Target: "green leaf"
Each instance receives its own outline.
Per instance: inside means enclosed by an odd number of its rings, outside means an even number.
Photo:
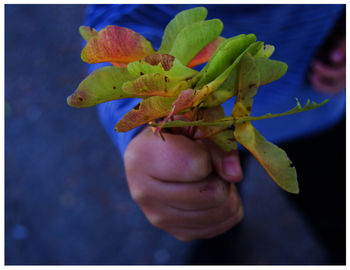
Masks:
[[[244,54],[241,54],[239,58],[237,58],[233,65],[233,69],[231,71],[229,75],[221,85],[207,97],[203,104],[204,107],[209,107],[216,106],[224,102],[233,96],[237,95],[238,81],[238,64],[243,56],[245,54],[249,53],[248,49]],[[284,75],[289,67],[283,62],[259,57],[255,57],[255,63],[259,71],[260,77],[260,81],[259,86],[272,82],[278,79]],[[254,54],[254,51],[251,52]]]
[[[186,27],[178,34],[170,51],[169,54],[172,55],[181,61],[186,67],[191,61],[202,49],[219,36],[222,31],[223,27],[222,22],[218,19],[214,19],[212,20],[196,22]]]
[[[186,10],[179,13],[169,22],[164,31],[161,45],[158,52],[163,54],[165,53],[169,53],[175,41],[178,34],[186,27],[196,22],[201,21],[206,19],[207,13],[207,9],[203,7],[199,7]]]
[[[172,105],[176,98],[168,97],[157,96],[153,96],[145,99],[130,111],[124,115],[124,116],[116,125],[115,130],[118,132],[126,132],[131,130],[137,127],[147,123],[150,121],[166,116],[170,112]]]
[[[93,72],[80,83],[78,87],[72,95],[67,98],[67,102],[70,106],[75,107],[88,107],[96,105],[107,101],[124,98],[134,98],[139,96],[133,94],[125,93],[122,89],[122,85],[127,81],[136,79],[136,77],[128,72],[126,68],[110,66],[106,67],[103,67]]]
[[[328,99],[318,104],[315,102],[310,103],[309,99],[303,108],[297,99],[297,106],[292,109],[288,111],[283,113],[273,114],[269,113],[261,116],[249,116],[233,117],[231,116],[213,120],[214,121],[207,121],[201,120],[189,122],[177,120],[176,121],[168,122],[164,124],[163,128],[179,127],[198,126],[217,126],[228,127],[228,126],[241,124],[246,122],[250,122],[254,121],[261,120],[289,115],[302,112],[308,111],[322,106],[328,102]],[[158,126],[155,123],[154,126]]]
[[[178,80],[186,80],[190,79],[199,72],[190,68],[189,68],[184,65],[177,59],[173,56],[166,54],[154,54],[148,56],[141,60],[136,61],[128,64],[127,68],[130,73],[136,76],[143,76],[141,75],[156,73],[161,74],[173,79]]]
[[[255,61],[260,74],[260,85],[262,85],[270,83],[282,77],[287,71],[288,67],[286,63],[280,61],[268,59],[269,58],[264,58],[255,56]]]
[[[202,131],[206,138],[208,138],[212,141],[221,149],[226,152],[229,152],[233,150],[237,149],[237,144],[235,139],[233,135],[233,130],[229,127],[223,127],[218,125],[208,126],[203,125],[199,125],[200,130]],[[206,109],[202,109],[199,111],[201,120],[207,122],[213,121],[213,120],[222,118],[226,115],[223,108],[221,105],[216,107]]]
[[[273,144],[269,142],[249,123],[245,123],[236,126],[234,133],[234,135],[238,142],[248,149],[258,161],[270,176],[276,183],[279,186],[286,191],[292,193],[299,193],[296,170],[293,164],[285,152],[280,148]]]
[[[263,45],[263,42],[258,41],[252,44],[240,55],[236,59],[232,64],[213,81],[203,86],[200,90],[196,98],[195,106],[203,102],[203,106],[212,107],[218,106],[229,98],[235,96],[237,93],[238,82],[237,81],[237,75],[239,64],[243,56],[249,53],[253,55],[256,54]],[[229,78],[230,78],[225,85],[224,82]],[[194,81],[199,76],[197,76],[192,80]],[[209,97],[210,95],[214,95],[214,97]],[[196,84],[195,89],[198,89]],[[222,84],[223,88],[220,88]],[[218,93],[214,93],[218,91]]]
[[[121,89],[126,93],[137,95],[141,97],[160,96],[177,97],[180,92],[191,87],[191,82],[188,80],[177,80],[170,78],[165,75],[157,73],[149,73],[151,74],[146,74],[140,77],[133,81],[129,81],[124,83]]]
[[[302,112],[308,111],[322,106],[328,102],[329,101],[328,99],[318,104],[315,102],[310,103],[310,100],[307,100],[307,102],[303,108],[297,99],[297,106],[287,112],[275,114],[268,113],[264,115],[260,116],[251,116],[241,117],[234,120],[235,123],[241,123],[254,121],[272,118],[284,116]]]
[[[255,56],[257,57],[261,57],[268,58],[272,55],[275,50],[275,47],[272,45],[267,44],[259,50]]]
[[[88,42],[88,41],[94,37],[97,37],[98,33],[94,28],[86,26],[80,26],[79,29],[79,31],[81,35],[84,39],[84,40]]]
[[[197,90],[201,88],[206,84],[212,81],[219,75],[228,68],[241,53],[251,44],[256,41],[256,36],[253,34],[246,35],[242,34],[226,40],[227,41],[223,42],[215,52],[207,64],[200,72],[198,76],[202,76],[196,86]]]
[[[252,109],[253,102],[253,98],[256,94],[258,88],[260,84],[260,73],[256,64],[255,58],[250,55],[250,53],[246,53],[242,58],[239,69],[238,90],[236,101],[232,112],[232,116],[237,117],[249,116]]]

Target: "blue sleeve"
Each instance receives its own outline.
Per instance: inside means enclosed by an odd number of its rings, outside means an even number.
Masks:
[[[275,46],[276,51],[272,58],[286,62],[289,67],[287,74],[279,80],[268,85],[262,86],[254,100],[253,115],[260,115],[268,113],[275,113],[287,111],[296,105],[295,98],[299,98],[303,105],[308,98],[319,103],[328,97],[312,89],[305,78],[311,60],[334,24],[345,9],[345,5],[204,5],[208,10],[208,19],[215,18],[220,18],[224,24],[223,36],[227,38],[240,34],[256,33],[258,39]],[[111,24],[129,28],[139,33],[151,41],[155,49],[159,47],[164,29],[169,21],[181,10],[192,8],[197,5],[91,5],[88,9],[87,17],[85,24],[99,30]],[[275,142],[281,142],[323,130],[331,126],[344,116],[345,110],[345,91],[341,94],[332,98],[328,104],[316,110],[290,116],[259,121],[253,123],[262,134],[269,140]],[[115,124],[122,118],[124,114],[136,105],[140,100],[129,99],[107,102],[98,106],[98,112],[103,125],[122,155],[123,155],[129,142],[140,129],[136,129],[126,133],[118,133],[114,131]],[[235,101],[229,100],[224,105],[225,111],[229,114]],[[90,65],[90,71],[102,65]]]

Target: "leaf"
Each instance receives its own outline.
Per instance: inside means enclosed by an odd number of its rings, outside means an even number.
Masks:
[[[115,130],[118,132],[126,132],[131,130],[150,121],[166,116],[170,112],[172,105],[176,98],[168,97],[156,96],[145,99],[130,111],[124,115],[124,116],[116,125]]]
[[[125,82],[130,80],[134,80],[136,77],[128,72],[126,68],[123,68],[111,66],[107,66],[94,71],[90,74],[80,83],[78,87],[72,95],[67,98],[67,102],[70,106],[75,107],[88,107],[96,105],[107,101],[124,98],[133,98],[138,96],[134,94],[129,94],[122,91],[122,86]]]
[[[242,34],[226,40],[221,44],[215,52],[210,60],[206,65],[200,72],[198,76],[202,76],[196,86],[198,90],[206,84],[212,81],[219,75],[226,70],[245,49],[251,44],[256,41],[256,37],[254,34],[246,35]]]
[[[202,87],[198,93],[196,97],[195,106],[196,106],[203,102],[203,106],[212,107],[217,106],[226,101],[222,99],[227,99],[236,95],[237,91],[237,87],[238,87],[236,82],[237,78],[236,70],[243,56],[249,53],[254,55],[263,46],[263,42],[255,42],[248,47],[242,54],[238,56],[234,62],[223,72],[214,80],[207,84]],[[228,82],[224,86],[224,82],[231,76],[232,76]],[[214,93],[220,89],[221,93]],[[208,98],[208,97],[213,94],[216,96]],[[194,89],[198,89],[197,84]],[[199,76],[197,75],[195,78]],[[223,88],[219,87],[223,86]]]
[[[203,63],[208,62],[216,50],[226,39],[220,36],[203,48],[191,61],[188,65],[190,68],[194,67]]]
[[[117,67],[127,67],[127,64],[118,62],[112,62],[110,63]]]
[[[224,102],[237,94],[238,80],[238,68],[237,66],[244,54],[241,54],[236,60],[233,65],[234,66],[229,75],[221,85],[207,97],[203,104],[204,107],[209,107],[216,106]],[[257,67],[259,71],[260,77],[260,81],[259,86],[272,82],[280,78],[287,72],[288,66],[283,62],[254,56]],[[249,49],[244,52],[249,54]],[[253,55],[255,50],[250,50]],[[262,45],[260,42],[260,46]]]
[[[256,94],[258,88],[260,84],[260,74],[254,57],[252,57],[250,53],[246,53],[242,58],[239,68],[238,91],[236,101],[232,112],[232,116],[236,118],[238,117],[249,116],[252,109],[253,102],[253,98]]]
[[[271,177],[280,187],[288,192],[293,193],[299,193],[296,170],[293,164],[284,151],[280,148],[273,144],[269,142],[249,123],[245,123],[236,126],[234,133],[234,135],[238,142],[248,149]]]
[[[129,81],[124,83],[122,89],[126,93],[137,95],[143,97],[156,96],[160,96],[177,97],[179,93],[183,90],[190,88],[191,82],[189,81],[177,80],[170,78],[165,75],[157,73],[149,73],[151,74],[146,74],[140,77],[133,81]]]
[[[166,54],[153,54],[148,56],[141,60],[136,61],[128,64],[127,68],[130,73],[139,76],[143,76],[141,75],[156,73],[161,74],[173,79],[178,80],[185,80],[190,79],[199,72],[190,68],[189,68],[184,65],[177,59],[173,56]]]
[[[87,35],[85,29],[83,32],[84,36],[87,36],[88,42],[82,51],[81,56],[82,60],[88,63],[115,62],[120,63],[128,63],[142,58],[155,52],[150,42],[145,39],[144,37],[130,29],[117,26],[108,26],[92,37]]]
[[[322,106],[330,100],[327,99],[320,103],[319,104],[315,102],[310,103],[309,99],[303,108],[297,99],[297,106],[292,109],[288,111],[283,113],[273,114],[269,113],[261,116],[251,116],[233,117],[231,116],[213,120],[211,121],[203,121],[203,120],[188,122],[178,120],[170,122],[164,124],[163,128],[179,127],[196,126],[215,126],[213,125],[222,126],[226,126],[242,124],[242,123],[249,122],[277,117],[280,117],[297,113],[308,111]],[[157,126],[156,124],[153,126]]]
[[[157,53],[165,54],[163,53],[169,53],[179,32],[180,32],[187,26],[199,21],[205,20],[207,13],[207,9],[203,7],[199,7],[186,10],[179,13],[169,22],[164,31],[161,45]]]
[[[261,57],[268,58],[272,55],[275,50],[275,47],[272,45],[267,44],[259,50],[255,56],[257,57]]]
[[[264,58],[255,56],[255,61],[260,74],[260,85],[262,85],[270,83],[282,77],[287,71],[288,67],[286,63],[280,61],[268,59],[269,58]]]
[[[203,21],[197,22],[190,25],[181,30],[182,31],[178,34],[170,51],[169,54],[172,55],[185,65],[188,65],[191,61],[202,49],[219,36],[222,31],[223,27],[222,22],[218,19],[212,19],[214,20]]]
[[[79,31],[81,35],[84,39],[84,40],[88,42],[88,41],[94,37],[95,37],[99,34],[98,33],[94,28],[87,26],[80,26],[79,29]]]
[[[264,115],[260,116],[251,116],[241,117],[234,120],[235,123],[241,123],[254,121],[284,116],[302,112],[308,111],[322,106],[328,102],[329,101],[328,99],[318,104],[315,102],[310,103],[310,100],[307,100],[307,102],[303,108],[297,99],[297,106],[287,112],[275,114],[268,113]]]
[[[216,125],[212,126],[207,126],[201,125],[203,126],[199,126],[200,130],[204,133],[206,138],[208,138],[212,141],[224,151],[227,152],[237,149],[236,139],[234,138],[232,129],[229,127],[224,127]],[[203,121],[208,122],[225,117],[225,113],[223,108],[221,105],[216,107],[205,109],[201,109],[199,113],[202,113],[199,118]]]
[[[172,116],[192,107],[193,105],[193,97],[195,93],[195,90],[191,89],[187,89],[182,91],[174,101],[171,107],[171,110],[161,123],[156,130],[156,134],[157,133],[161,130],[163,126]]]

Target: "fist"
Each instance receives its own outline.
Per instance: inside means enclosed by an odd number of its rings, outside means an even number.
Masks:
[[[197,239],[211,238],[228,230],[240,221],[243,216],[243,211],[241,201],[234,184],[242,179],[242,172],[237,151],[226,153],[222,151],[209,141],[201,140],[193,140],[182,135],[164,134],[165,142],[159,137],[153,134],[150,128],[144,128],[130,143],[125,153],[124,160],[126,174],[131,196],[138,204],[151,224],[170,233],[178,239],[184,241],[189,241]]]
[[[330,95],[334,95],[339,93],[344,90],[346,83],[346,47],[345,38],[335,39],[333,46],[327,50],[321,50],[322,56],[316,58],[311,65],[311,69],[309,75],[309,79],[311,84],[314,88],[320,92]],[[320,58],[324,58],[324,61],[320,60]]]

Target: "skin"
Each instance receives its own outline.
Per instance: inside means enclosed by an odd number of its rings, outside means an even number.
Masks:
[[[309,76],[309,80],[311,84],[315,89],[317,91],[330,95],[335,95],[341,92],[345,89],[346,79],[346,46],[345,37],[340,39],[335,42],[335,46],[330,50],[323,53],[327,55],[328,63],[325,63],[319,59],[315,59],[311,65]]]
[[[182,241],[211,238],[228,230],[241,221],[243,214],[243,208],[235,184],[242,179],[242,171],[237,151],[226,153],[207,140],[194,140],[182,135],[168,134],[164,133],[165,143],[160,137],[153,134],[150,128],[144,128],[130,143],[124,155],[125,169],[131,196],[138,204],[151,224],[170,233],[178,239]]]

